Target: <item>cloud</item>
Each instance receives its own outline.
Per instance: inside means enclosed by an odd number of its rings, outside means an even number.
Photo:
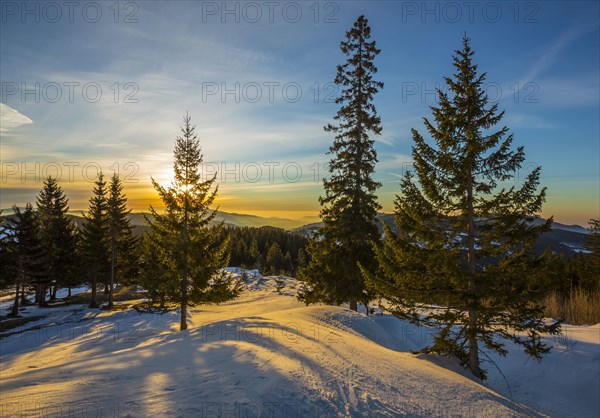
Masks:
[[[506,115],[506,117],[503,123],[512,128],[520,128],[543,129],[556,129],[556,125],[538,116],[530,114],[520,113],[511,113]]]
[[[597,29],[598,22],[597,21],[592,24],[586,24],[571,28],[571,29],[563,33],[552,41],[544,51],[542,55],[538,58],[525,76],[520,81],[519,85],[523,86],[525,84],[529,81],[537,79],[558,60],[562,52],[581,37]]]
[[[6,134],[11,130],[19,127],[20,126],[34,123],[31,119],[24,115],[18,112],[18,111],[3,103],[0,103],[0,133]]]

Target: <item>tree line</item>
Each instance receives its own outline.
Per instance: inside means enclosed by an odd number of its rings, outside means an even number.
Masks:
[[[36,201],[36,206],[27,203],[23,209],[13,205],[13,215],[0,217],[0,273],[2,286],[15,285],[15,297],[10,312],[11,316],[18,316],[20,306],[30,303],[27,298],[31,290],[35,290],[35,302],[42,308],[57,299],[57,290],[67,288],[67,297],[71,297],[71,288],[85,284],[90,284],[90,308],[98,307],[97,289],[103,287],[108,299],[107,308],[113,307],[113,292],[117,284],[125,285],[140,284],[148,291],[152,300],[164,305],[171,298],[167,297],[165,277],[160,270],[155,270],[161,248],[156,246],[159,235],[152,227],[157,228],[156,221],[150,222],[151,230],[139,237],[134,236],[121,179],[115,175],[107,182],[101,173],[94,184],[87,213],[83,213],[83,223],[79,228],[74,217],[70,215],[67,196],[55,178],[46,179]],[[275,275],[283,274],[294,275],[298,269],[306,264],[305,246],[307,239],[299,234],[277,228],[228,227],[208,226],[214,230],[214,245],[223,247],[223,254],[229,256],[233,265]],[[162,239],[168,247],[167,236]]]
[[[303,235],[277,228],[271,227],[254,228],[250,227],[233,227],[222,230],[220,240],[228,238],[232,241],[230,260],[231,265],[249,269],[255,269],[270,275],[284,275],[295,276],[299,268],[305,267],[307,263],[305,248],[308,240]]]
[[[2,233],[0,243],[0,267],[3,285],[14,285],[16,289],[11,315],[18,315],[19,305],[28,303],[27,297],[30,286],[35,289],[35,301],[41,308],[57,298],[57,290],[67,287],[70,298],[72,287],[87,283],[91,284],[91,294],[90,307],[97,307],[96,294],[97,284],[102,283],[108,296],[108,307],[113,306],[113,291],[115,283],[135,278],[137,269],[137,240],[133,235],[121,179],[114,174],[108,185],[101,173],[95,183],[88,213],[84,215],[85,222],[80,230],[73,217],[68,214],[69,208],[67,196],[56,179],[51,177],[46,179],[36,201],[36,209],[29,202],[23,210],[14,204],[12,216],[1,217]]]

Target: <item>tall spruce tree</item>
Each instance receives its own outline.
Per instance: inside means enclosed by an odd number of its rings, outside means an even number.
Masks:
[[[13,208],[14,215],[8,223],[7,227],[10,232],[10,241],[12,266],[11,271],[15,279],[15,297],[11,312],[12,316],[19,316],[19,302],[23,297],[26,288],[33,283],[41,282],[45,273],[44,264],[44,248],[41,241],[40,228],[36,212],[33,209],[32,205],[28,203],[23,211],[15,205]]]
[[[109,273],[110,247],[110,222],[108,214],[108,206],[106,182],[102,173],[100,173],[94,187],[87,215],[83,214],[85,221],[82,232],[82,253],[85,263],[87,276],[90,281],[91,287],[91,296],[89,307],[94,308],[98,307],[97,300],[97,286],[99,282],[106,283]]]
[[[367,305],[372,296],[365,288],[358,264],[369,270],[376,268],[371,243],[380,241],[376,218],[377,212],[381,207],[377,201],[375,193],[380,184],[372,179],[377,158],[372,135],[380,134],[382,127],[373,102],[374,95],[383,87],[383,83],[372,79],[377,70],[373,62],[380,51],[370,39],[371,29],[366,18],[361,15],[346,34],[346,40],[340,43],[340,50],[348,57],[345,63],[337,67],[336,84],[341,87],[341,93],[335,102],[341,105],[335,117],[336,125],[328,124],[324,130],[336,135],[329,152],[333,157],[329,165],[330,179],[324,179],[325,196],[320,198],[321,210],[320,214],[324,225],[312,239],[307,249],[311,262],[300,273],[306,284],[299,298],[308,304],[319,301],[336,304],[350,300],[350,309],[357,310],[357,300]]]
[[[113,306],[113,289],[120,273],[128,273],[130,277],[135,274],[137,265],[137,242],[132,232],[133,228],[128,217],[131,210],[127,210],[127,199],[123,191],[123,185],[121,180],[116,173],[111,178],[109,186],[107,202],[107,214],[109,225],[110,278],[109,284],[108,303],[109,308]]]
[[[176,138],[174,153],[174,182],[169,186],[165,187],[153,180],[153,184],[165,207],[165,213],[160,213],[149,207],[154,220],[150,222],[151,232],[146,238],[149,242],[145,247],[157,253],[148,255],[149,260],[144,260],[148,265],[157,264],[161,267],[157,270],[162,272],[164,299],[179,304],[181,312],[180,330],[187,330],[187,307],[202,303],[219,303],[236,297],[241,290],[240,283],[229,280],[227,274],[218,271],[227,266],[229,255],[228,251],[229,241],[217,242],[223,225],[212,228],[211,223],[217,214],[216,210],[210,210],[219,189],[215,185],[216,175],[203,181],[201,177],[200,166],[203,160],[200,144],[190,117],[186,115],[181,129],[182,135]],[[151,278],[156,282],[156,277]]]
[[[46,274],[40,276],[36,284],[37,288],[36,296],[39,306],[46,306],[45,294],[50,284],[54,284],[52,296],[56,296],[56,290],[63,284],[71,283],[77,274],[78,258],[77,252],[78,240],[78,229],[72,218],[68,214],[69,207],[67,197],[55,178],[49,177],[45,180],[42,189],[37,198],[37,208],[42,240],[44,247],[44,255]]]
[[[477,377],[486,378],[480,364],[480,343],[504,356],[507,352],[502,338],[523,346],[526,353],[538,359],[550,349],[541,342],[540,333],[558,333],[559,325],[546,325],[541,319],[542,307],[536,304],[539,289],[531,285],[530,278],[544,268],[544,259],[533,256],[533,246],[539,234],[549,229],[552,219],[542,223],[534,222],[545,199],[546,189],[538,191],[540,168],[533,169],[521,184],[510,183],[515,172],[523,166],[525,156],[523,147],[511,148],[513,138],[506,127],[493,129],[503,119],[504,112],[498,112],[498,103],[490,105],[484,86],[486,74],[478,74],[469,40],[465,34],[462,50],[456,52],[453,63],[457,73],[445,79],[449,92],[438,90],[439,107],[432,107],[434,123],[424,117],[424,123],[433,140],[431,146],[417,130],[412,130],[414,145],[412,151],[415,175],[408,171],[401,182],[401,193],[395,200],[397,235],[386,227],[383,247],[375,250],[381,267],[377,274],[364,270],[367,283],[391,303],[391,311],[396,315],[414,322],[436,325],[439,331],[430,350],[454,353]]]

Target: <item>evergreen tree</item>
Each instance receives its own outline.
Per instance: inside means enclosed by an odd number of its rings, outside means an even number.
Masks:
[[[335,139],[328,153],[334,155],[329,165],[330,179],[324,179],[325,197],[320,198],[321,210],[320,215],[324,224],[309,244],[310,263],[301,273],[301,278],[307,283],[300,297],[307,304],[319,301],[337,304],[350,300],[350,308],[357,311],[357,301],[367,304],[372,296],[365,288],[358,264],[369,270],[375,269],[373,250],[370,243],[379,241],[379,234],[376,222],[377,211],[381,208],[377,202],[375,193],[380,184],[372,179],[377,158],[372,135],[379,135],[382,129],[380,120],[373,103],[374,94],[383,88],[383,83],[372,79],[377,70],[373,62],[380,50],[376,48],[374,41],[370,42],[371,30],[365,17],[360,16],[339,47],[348,58],[344,64],[338,66],[335,82],[343,90],[335,102],[342,105],[334,118],[336,125],[329,124],[324,130],[335,134]]]
[[[430,350],[454,353],[477,377],[486,378],[479,359],[480,343],[504,356],[507,352],[502,338],[523,346],[526,353],[538,359],[550,349],[541,342],[540,333],[558,333],[559,325],[547,325],[541,320],[542,307],[533,302],[539,298],[539,288],[531,285],[530,278],[544,268],[545,257],[535,259],[532,248],[540,233],[549,230],[552,220],[536,225],[535,221],[545,199],[546,189],[537,192],[541,168],[534,169],[520,186],[507,184],[516,170],[521,168],[525,160],[523,147],[511,150],[513,138],[506,127],[493,130],[505,113],[497,111],[498,104],[490,105],[484,87],[485,74],[477,74],[477,66],[472,61],[473,52],[465,34],[462,50],[456,52],[453,63],[456,70],[455,76],[445,78],[449,92],[438,91],[439,107],[432,107],[434,123],[424,117],[424,123],[433,140],[433,145],[428,144],[418,131],[412,130],[414,144],[412,152],[416,177],[408,171],[401,182],[401,193],[395,200],[397,236],[386,226],[384,246],[376,251],[381,270],[376,274],[364,270],[365,277],[370,286],[390,302],[393,314],[417,323],[439,325],[439,331]],[[423,303],[435,304],[424,308]]]
[[[119,273],[124,273],[135,274],[137,261],[137,245],[136,240],[132,233],[133,228],[128,217],[130,210],[127,209],[127,199],[123,192],[123,185],[118,175],[114,174],[110,180],[107,204],[107,214],[109,225],[110,274],[108,307],[113,307],[113,293],[114,285],[117,281]]]
[[[11,256],[13,268],[11,270],[15,278],[15,297],[11,313],[12,316],[18,316],[19,312],[19,301],[23,296],[26,287],[43,279],[44,271],[44,249],[41,242],[40,229],[36,213],[34,211],[32,205],[28,203],[23,212],[16,205],[13,206],[14,216],[8,226],[11,236]]]
[[[273,275],[280,274],[284,266],[284,257],[282,253],[281,248],[277,242],[274,242],[269,248],[266,259],[266,265],[269,273]]]
[[[283,258],[283,263],[282,270],[284,274],[289,275],[291,276],[295,270],[295,266],[292,260],[292,258],[291,254],[288,250]]]
[[[12,261],[10,252],[10,248],[11,240],[7,229],[8,225],[7,218],[2,215],[2,210],[0,210],[0,286],[4,287],[9,285],[11,281],[12,273],[11,274]]]
[[[89,308],[97,308],[97,286],[98,282],[105,282],[108,275],[109,269],[110,252],[109,248],[110,242],[110,223],[108,215],[108,208],[106,182],[101,172],[95,183],[87,215],[83,214],[86,222],[83,226],[82,235],[82,254],[85,261],[87,275],[91,284],[91,298]]]
[[[301,248],[299,248],[297,252],[296,262],[296,266],[297,270],[301,270],[303,268],[307,265],[307,259],[306,252]]]
[[[56,296],[56,291],[62,284],[70,284],[76,279],[78,255],[77,251],[78,235],[78,230],[72,218],[67,214],[69,209],[68,200],[65,194],[55,178],[49,177],[45,181],[42,189],[37,198],[37,208],[42,240],[44,247],[44,257],[46,273],[38,278],[36,296],[39,306],[47,306],[45,294],[50,284],[54,284],[52,298]]]
[[[203,158],[198,138],[187,114],[181,129],[183,135],[176,138],[174,153],[174,183],[165,188],[153,180],[153,184],[165,206],[165,213],[158,213],[152,206],[150,209],[155,221],[150,222],[151,234],[147,237],[152,243],[148,245],[157,251],[150,260],[161,265],[160,270],[165,272],[161,280],[168,282],[162,287],[166,290],[165,300],[180,304],[181,312],[180,330],[187,330],[187,306],[202,303],[218,303],[236,297],[242,289],[239,283],[230,281],[227,275],[219,270],[227,266],[229,256],[228,251],[229,241],[217,242],[222,229],[222,224],[214,228],[210,226],[218,212],[210,209],[219,188],[214,186],[217,175],[203,181],[201,177],[200,168]],[[175,287],[178,291],[172,292]]]
[[[139,283],[147,292],[148,297],[152,303],[158,304],[160,310],[164,310],[168,301],[174,298],[180,288],[176,280],[172,279],[172,273],[169,265],[161,258],[162,248],[160,243],[153,234],[149,234],[142,237],[141,242],[141,249],[140,270]]]
[[[590,251],[589,260],[589,268],[590,278],[596,277],[596,285],[600,285],[599,281],[600,279],[600,218],[596,219],[590,219],[589,223],[589,228],[590,234],[586,237],[585,244],[588,251]]]
[[[252,268],[255,269],[262,270],[263,267],[262,262],[262,256],[260,252],[256,238],[254,238],[251,242],[249,250],[252,262]]]

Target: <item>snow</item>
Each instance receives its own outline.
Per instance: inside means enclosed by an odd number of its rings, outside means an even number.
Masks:
[[[240,278],[244,275],[248,278],[254,279],[258,279],[262,278],[262,276],[259,271],[258,269],[252,269],[250,270],[237,267],[227,267],[222,270],[230,274],[231,276],[236,277],[240,277]]]
[[[559,243],[571,249],[573,252],[585,254],[590,254],[593,252],[581,246],[581,245],[565,242],[561,242]]]
[[[80,305],[59,306],[48,309],[28,308],[28,314],[51,313],[47,317],[10,331],[12,335],[0,340],[0,392],[2,396],[1,416],[61,416],[278,417],[517,416],[600,416],[600,326],[566,326],[567,338],[546,338],[555,348],[541,363],[530,360],[520,351],[511,351],[506,358],[492,357],[506,376],[511,389],[492,365],[486,363],[490,378],[486,385],[468,377],[468,373],[450,359],[410,353],[429,343],[433,331],[408,324],[387,314],[368,316],[339,307],[317,305],[306,307],[294,298],[300,284],[293,278],[250,276],[247,288],[239,299],[217,306],[201,306],[190,309],[189,331],[178,332],[178,311],[161,314],[139,313],[132,309],[117,311],[92,310]],[[279,293],[277,281],[285,285]]]

